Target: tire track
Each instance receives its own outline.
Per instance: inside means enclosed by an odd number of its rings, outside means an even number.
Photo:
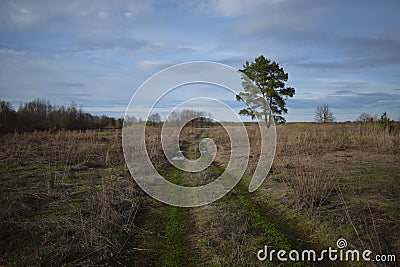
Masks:
[[[153,199],[145,195],[143,199],[144,203],[142,208],[138,213],[137,226],[137,233],[133,251],[134,256],[130,264],[133,266],[196,266],[196,262],[197,256],[192,247],[191,241],[188,237],[192,231],[191,226],[190,208],[185,208],[167,205]],[[183,172],[173,167],[162,170],[162,174],[172,182],[178,184],[182,182]]]
[[[297,262],[259,261],[256,253],[266,245],[271,249],[288,251],[292,250],[313,249],[319,252],[321,245],[317,242],[313,242],[307,233],[297,228],[300,222],[288,217],[271,203],[259,199],[264,196],[260,192],[250,193],[246,190],[250,177],[244,177],[232,191],[218,201],[201,207],[191,208],[184,208],[166,205],[147,197],[145,208],[139,212],[138,237],[136,246],[141,249],[135,253],[138,257],[134,262],[134,266],[277,266],[313,266],[318,264],[307,262]],[[207,170],[197,174],[187,173],[170,166],[158,171],[172,183],[188,186],[198,186],[217,178],[224,170],[216,164],[212,164]],[[326,266],[327,262],[320,262],[319,266]]]

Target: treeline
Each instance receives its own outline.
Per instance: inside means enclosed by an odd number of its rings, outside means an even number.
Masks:
[[[168,116],[167,121],[170,123],[179,125],[181,123],[186,123],[192,127],[208,127],[213,125],[212,114],[206,112],[189,109],[184,109],[182,110],[175,110],[171,112]],[[158,113],[154,113],[149,116],[147,120],[147,125],[156,125],[161,123],[162,121],[161,117]]]
[[[166,119],[170,124],[180,125],[182,123],[188,124],[188,126],[197,127],[209,127],[216,124],[215,123],[212,118],[211,120],[212,114],[210,113],[189,109],[185,109],[181,110],[175,110],[170,113]],[[159,113],[151,113],[146,120],[136,118],[135,116],[131,116],[127,115],[125,118],[125,125],[129,126],[130,125],[140,124],[144,123],[148,126],[159,126],[165,122],[162,117]]]
[[[82,108],[78,108],[73,101],[68,107],[62,105],[60,106],[53,106],[48,100],[36,99],[32,101],[21,105],[18,109],[14,109],[10,103],[5,101],[0,101],[0,133],[15,132],[13,131],[21,132],[39,130],[58,130],[63,129],[67,130],[88,129],[111,127],[119,128],[122,127],[122,119],[116,119],[105,115],[101,116],[95,116],[89,113],[83,112]]]

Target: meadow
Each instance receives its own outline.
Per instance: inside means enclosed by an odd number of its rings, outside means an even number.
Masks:
[[[0,179],[0,265],[9,266],[263,266],[287,266],[281,262],[261,262],[256,258],[257,251],[267,245],[275,249],[325,249],[330,246],[335,248],[337,238],[346,238],[349,249],[370,250],[377,254],[391,254],[399,256],[400,248],[400,162],[400,131],[398,127],[389,131],[376,123],[339,123],[329,124],[295,123],[277,126],[277,149],[273,165],[263,185],[255,193],[248,193],[247,188],[259,154],[259,133],[253,125],[247,125],[251,146],[250,163],[243,178],[235,188],[224,197],[208,205],[195,208],[179,208],[158,202],[142,191],[132,178],[125,163],[121,143],[121,130],[95,131],[39,131],[28,133],[12,133],[1,136]],[[212,138],[218,146],[217,158],[210,167],[200,173],[186,173],[172,166],[165,158],[160,143],[160,126],[149,126],[146,135],[148,153],[156,169],[174,183],[189,186],[205,184],[216,178],[223,172],[229,158],[229,138],[221,126],[213,126],[202,131],[188,126],[182,131],[180,143],[188,158],[198,158],[197,143],[204,137]],[[361,262],[339,262],[336,266],[380,266],[377,262],[365,264]],[[314,263],[298,261],[297,266],[318,265],[327,266],[326,262]],[[382,266],[396,266],[393,262]]]

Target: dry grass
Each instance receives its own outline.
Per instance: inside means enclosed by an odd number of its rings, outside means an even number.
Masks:
[[[61,131],[56,133],[38,132],[2,136],[0,145],[3,152],[0,156],[0,265],[36,265],[40,264],[76,266],[99,265],[130,265],[133,258],[141,263],[147,262],[149,255],[154,254],[148,246],[164,243],[161,215],[166,208],[154,202],[137,187],[126,168],[121,145],[121,135],[120,131],[100,132],[67,132]],[[277,148],[275,160],[268,179],[256,195],[258,203],[274,201],[295,214],[309,218],[305,223],[312,223],[313,230],[324,229],[330,237],[344,236],[353,248],[368,248],[378,253],[400,253],[399,207],[400,177],[400,133],[398,129],[388,132],[376,124],[291,124],[277,127]],[[241,213],[241,203],[234,202],[227,195],[223,200],[191,211],[192,232],[191,239],[196,251],[206,257],[198,261],[206,264],[208,258],[214,264],[254,264],[251,255],[264,238],[254,234],[249,215]],[[182,134],[182,143],[196,142],[207,135],[214,140],[218,148],[216,165],[222,169],[226,166],[230,153],[229,139],[223,128],[219,127],[199,135],[194,129],[186,128]],[[146,136],[148,153],[155,166],[162,169],[168,168],[160,143],[160,127],[149,127]],[[255,169],[259,153],[259,133],[254,125],[247,127],[251,145],[251,155],[248,173]],[[185,176],[188,185],[205,184],[216,178],[214,170],[208,169],[201,173]]]
[[[5,150],[0,162],[2,188],[1,193],[1,259],[3,264],[33,265],[39,262],[44,262],[50,265],[58,265],[67,263],[74,266],[113,263],[123,258],[123,252],[133,235],[132,226],[141,194],[136,187],[125,167],[120,142],[121,135],[117,132],[104,133],[88,132],[58,132],[54,134],[43,132],[35,132],[28,134],[11,134],[2,139],[1,147]]]
[[[360,247],[370,249],[378,253],[398,253],[400,249],[399,239],[400,235],[400,229],[396,221],[400,221],[399,212],[400,203],[397,196],[400,192],[400,165],[398,161],[400,150],[400,130],[394,131],[390,133],[377,124],[331,124],[327,125],[311,124],[295,124],[278,127],[277,151],[269,181],[267,187],[274,199],[301,213],[305,213],[322,222],[324,226],[330,225],[332,236],[345,236],[354,248]]]
[[[288,189],[291,197],[297,206],[302,209],[306,209],[323,206],[332,192],[335,190],[336,182],[337,182],[332,174],[328,175],[325,174],[321,171],[311,172],[301,171],[297,171],[292,174],[286,173],[283,178],[284,182],[288,184]]]

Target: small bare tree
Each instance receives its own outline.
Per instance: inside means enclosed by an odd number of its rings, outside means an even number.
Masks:
[[[326,104],[322,106],[318,106],[315,111],[315,120],[320,123],[327,123],[334,122],[336,119],[329,107]]]
[[[365,123],[367,122],[371,122],[373,121],[373,117],[369,114],[365,113],[363,113],[357,118],[357,122],[361,122]]]
[[[150,115],[149,114],[147,121],[148,124],[151,125],[156,125],[160,123],[161,123],[161,117],[158,113],[154,113]]]
[[[194,110],[190,109],[185,109],[181,110],[175,110],[168,115],[168,121],[171,122],[175,123],[182,122],[191,122],[192,127],[195,126],[201,126],[199,127],[209,126],[212,122],[212,114],[207,112]]]

